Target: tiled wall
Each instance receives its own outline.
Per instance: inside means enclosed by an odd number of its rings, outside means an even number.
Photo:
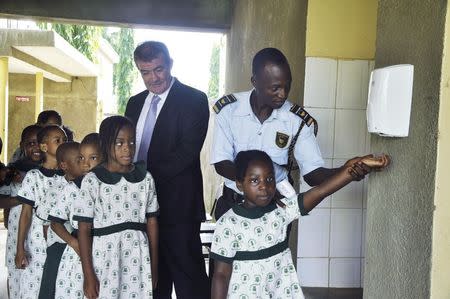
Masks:
[[[364,251],[366,204],[366,181],[352,183],[326,199],[307,216],[301,218],[299,222],[298,255],[298,273],[302,286],[315,287],[362,287],[364,263]],[[365,60],[343,60],[306,57],[304,105],[309,113],[317,120],[319,125],[318,140],[325,163],[325,167],[339,167],[349,158],[367,153],[369,149],[369,135],[367,131],[366,118],[367,90],[370,72],[373,68],[373,61]],[[300,187],[301,191],[305,191],[310,188],[303,180]]]

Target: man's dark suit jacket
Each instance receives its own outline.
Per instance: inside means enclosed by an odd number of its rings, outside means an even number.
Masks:
[[[209,116],[209,108],[206,95],[202,92],[181,83],[175,79],[157,119],[148,152],[147,167],[155,181],[157,196],[160,207],[159,223],[165,225],[198,222],[205,220],[205,211],[203,199],[203,186],[200,162],[200,153],[207,131]],[[131,119],[136,126],[146,98],[149,92],[145,91],[130,98],[126,106],[125,116]]]

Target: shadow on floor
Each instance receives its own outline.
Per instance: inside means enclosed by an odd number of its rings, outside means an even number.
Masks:
[[[306,299],[363,299],[363,288],[313,288],[303,287],[302,289]]]

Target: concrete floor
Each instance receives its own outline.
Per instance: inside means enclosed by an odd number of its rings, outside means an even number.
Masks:
[[[363,299],[363,288],[309,288],[303,287],[302,289],[304,293],[306,299]]]

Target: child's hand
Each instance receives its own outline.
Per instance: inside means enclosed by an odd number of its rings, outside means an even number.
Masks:
[[[84,292],[85,296],[89,299],[94,299],[98,298],[99,292],[99,282],[95,274],[93,272],[89,277],[85,277],[84,282]]]
[[[359,162],[371,168],[371,170],[377,171],[381,171],[385,169],[390,163],[390,158],[387,154],[382,154],[376,157],[375,156],[369,157],[365,157]]]
[[[28,265],[28,261],[26,256],[26,252],[23,250],[18,250],[16,254],[15,260],[15,264],[17,269],[25,269]]]

